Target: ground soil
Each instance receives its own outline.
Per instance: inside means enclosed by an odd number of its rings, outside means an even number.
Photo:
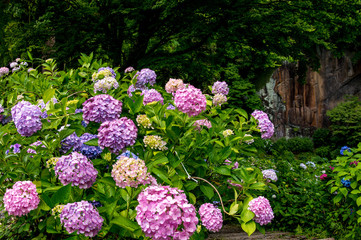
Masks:
[[[265,236],[262,233],[258,232],[253,233],[250,237],[243,231],[242,230],[240,226],[229,226],[225,225],[220,232],[216,233],[210,234],[207,240],[299,240],[316,239],[314,238],[308,238],[304,236],[295,235],[295,234],[288,232],[266,232]],[[328,238],[326,239],[321,239],[324,240],[335,240],[332,238]]]

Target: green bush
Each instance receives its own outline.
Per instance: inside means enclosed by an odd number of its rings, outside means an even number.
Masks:
[[[315,147],[317,147],[326,146],[330,144],[330,129],[320,128],[316,130],[313,135],[312,138]]]
[[[331,123],[332,136],[332,140],[335,141],[336,145],[343,146],[343,145],[352,146],[356,146],[361,138],[361,101],[356,97],[348,98],[346,102],[342,102],[333,109],[329,111],[327,111],[327,115]]]
[[[315,151],[315,153],[319,156],[323,158],[330,158],[331,156],[331,147],[327,146],[322,146],[318,148]]]
[[[275,155],[281,154],[286,151],[289,150],[288,146],[288,142],[286,138],[281,138],[277,140],[272,146],[272,153]]]
[[[310,138],[298,137],[294,137],[296,138],[292,138],[287,141],[288,149],[294,153],[308,152],[312,152],[314,147],[312,140]]]

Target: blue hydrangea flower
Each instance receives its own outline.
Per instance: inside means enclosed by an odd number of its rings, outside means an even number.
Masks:
[[[136,159],[140,158],[139,157],[133,153],[128,150],[127,150],[124,152],[115,159],[121,159],[119,158],[123,156],[126,157]]]
[[[70,135],[61,141],[61,147],[60,152],[63,153],[67,153],[72,147],[73,149],[73,151],[80,151],[81,145],[81,141],[80,139],[75,132],[74,133]]]
[[[80,138],[81,144],[81,153],[87,157],[89,159],[95,159],[102,153],[102,149],[100,147],[96,146],[91,146],[84,144],[86,142],[92,139],[97,138],[97,135],[93,135],[88,133],[84,133]]]
[[[344,151],[348,150],[346,151],[351,152],[351,149],[349,147],[345,146],[343,146],[340,151],[340,154],[343,155],[344,155]]]
[[[100,207],[103,205],[98,201],[92,200],[94,201],[87,201],[95,207]]]
[[[349,188],[351,183],[351,181],[349,180],[345,180],[344,177],[341,181],[341,182],[345,188],[346,187]]]

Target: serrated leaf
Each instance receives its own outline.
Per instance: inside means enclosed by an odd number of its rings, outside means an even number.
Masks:
[[[110,222],[113,224],[115,224],[132,232],[133,232],[139,229],[140,227],[136,222],[132,221],[131,220],[120,215],[121,216],[119,216],[115,218]]]
[[[55,206],[60,203],[67,203],[67,200],[69,200],[71,192],[71,183],[70,183],[67,185],[62,187],[52,196],[51,200],[52,202]]]
[[[170,185],[172,184],[170,180],[168,178],[166,174],[161,170],[157,168],[152,168],[151,171],[155,174],[161,179],[165,182]]]
[[[207,198],[212,199],[214,195],[214,191],[212,187],[205,185],[201,185],[200,188],[203,193]]]
[[[220,174],[228,176],[231,176],[231,172],[230,169],[225,166],[222,166],[217,168],[216,167],[215,171]]]

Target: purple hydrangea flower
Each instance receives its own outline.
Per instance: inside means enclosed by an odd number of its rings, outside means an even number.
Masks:
[[[113,98],[112,96],[104,94],[103,94],[92,97],[83,103],[83,118],[86,123],[90,122],[91,121],[95,122],[100,123],[108,121],[111,121],[119,118],[122,111],[122,102]]]
[[[124,73],[129,73],[134,71],[135,69],[134,68],[130,66],[131,67],[127,67],[124,71]]]
[[[205,226],[209,231],[214,232],[219,232],[222,227],[223,223],[223,219],[222,214],[220,209],[216,208],[213,204],[209,203],[205,203],[200,206],[199,211],[200,218],[203,226]]]
[[[59,217],[61,222],[65,228],[70,234],[76,231],[78,235],[79,234],[83,234],[88,237],[92,237],[96,236],[99,231],[101,230],[102,226],[104,220],[99,214],[95,207],[90,203],[86,201],[80,201],[82,202],[69,203],[65,205]]]
[[[72,151],[80,151],[81,149],[81,145],[82,143],[80,139],[75,132],[73,133],[61,141],[61,147],[60,152],[64,154],[65,153],[67,153],[72,147]]]
[[[42,145],[43,148],[45,148],[45,146],[41,141],[37,141],[33,143],[29,146],[31,146],[36,147]],[[36,154],[38,153],[34,150],[35,149],[30,148],[28,148],[27,153]]]
[[[0,70],[0,77],[1,77],[8,74],[9,72],[9,68],[5,67],[1,67]]]
[[[167,108],[169,110],[174,110],[177,108],[171,104],[169,104]]]
[[[105,122],[101,124],[100,128],[98,130],[99,146],[102,148],[108,147],[111,153],[117,154],[125,148],[134,144],[136,140],[138,130],[134,122],[126,117],[122,117],[122,118],[112,121]]]
[[[20,147],[22,146],[18,143],[15,144],[10,146],[10,148],[14,149],[13,150],[13,153],[16,154],[21,152]],[[6,151],[6,155],[8,155],[10,151],[9,149]]]
[[[9,215],[18,216],[22,216],[37,208],[39,203],[40,203],[40,199],[36,190],[36,185],[29,181],[18,181],[13,185],[12,189],[7,189],[3,198],[4,206]]]
[[[23,136],[30,136],[42,128],[42,125],[40,117],[41,117],[42,113],[39,107],[30,103],[26,101],[21,101],[16,105],[12,108],[11,113],[16,127],[18,132]]]
[[[78,186],[79,188],[86,189],[91,187],[96,180],[98,172],[94,167],[91,161],[89,161],[84,155],[74,152],[69,155],[65,155],[59,158],[54,168],[55,174],[59,179],[64,186],[72,182],[72,186]]]
[[[152,86],[155,84],[157,75],[156,75],[155,71],[152,70],[148,68],[143,68],[145,69],[141,69],[141,71],[136,73],[135,77],[137,78],[137,81],[135,85],[136,88],[143,88],[147,85],[145,84],[149,84]]]
[[[220,94],[227,95],[229,92],[228,84],[225,82],[216,81],[213,85],[212,88],[212,93],[215,94]]]
[[[273,211],[270,205],[269,200],[265,198],[262,196],[255,198],[250,201],[248,209],[254,213],[255,214],[254,221],[260,224],[261,225],[265,225],[271,222],[274,217]]]
[[[273,181],[277,181],[278,179],[277,175],[274,169],[267,169],[269,170],[264,170],[262,171],[263,177],[263,178],[268,179]]]
[[[149,104],[147,103],[156,102],[160,102],[162,105],[164,100],[162,96],[158,91],[154,89],[149,89],[151,90],[144,90],[142,93],[143,96],[144,94],[143,103],[145,105]]]
[[[155,240],[166,239],[175,239],[173,240],[189,239],[196,230],[198,222],[195,207],[189,203],[183,191],[176,188],[172,188],[168,186],[149,186],[138,195],[138,200],[139,204],[136,208],[137,213],[136,220],[141,227],[146,237],[149,237]]]
[[[262,135],[260,136],[264,139],[268,139],[271,138],[274,133],[274,126],[272,122],[269,119],[266,113],[262,111],[258,110],[255,110],[252,114],[252,116],[256,119],[258,123],[258,127],[260,130]]]
[[[196,88],[191,85],[190,85],[186,88],[177,90],[176,94],[175,92],[174,102],[176,106],[180,111],[189,115],[190,116],[195,116],[199,115],[202,111],[206,110],[206,97],[202,94],[201,90]]]
[[[80,148],[81,153],[87,157],[89,159],[95,159],[102,153],[102,149],[100,147],[96,146],[91,146],[84,144],[86,142],[92,139],[98,138],[97,135],[93,135],[89,133],[85,133],[80,137],[81,145],[81,150]]]

